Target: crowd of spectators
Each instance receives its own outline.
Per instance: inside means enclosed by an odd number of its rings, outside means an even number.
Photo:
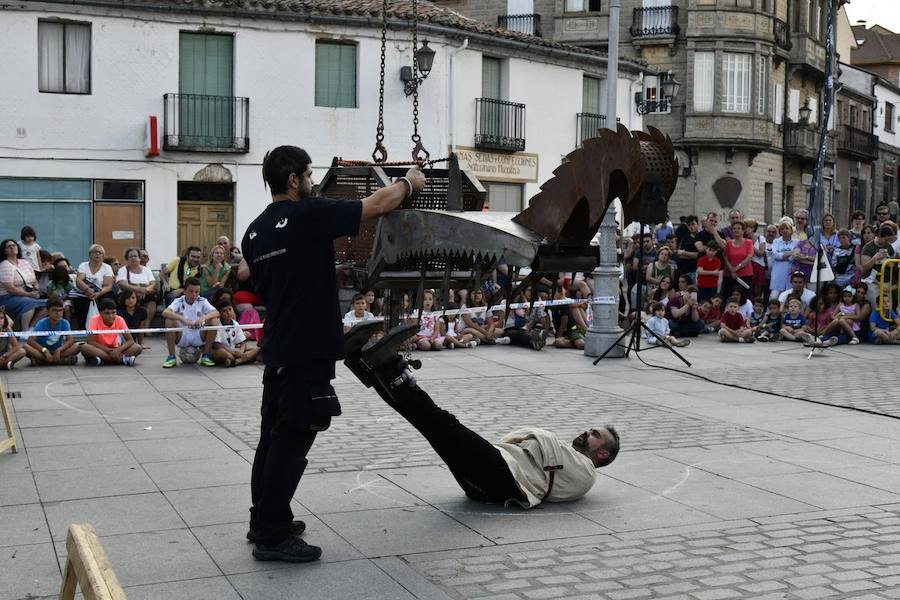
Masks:
[[[820,342],[827,345],[864,343],[898,344],[898,262],[885,262],[900,256],[897,224],[887,205],[881,205],[870,224],[862,212],[854,212],[846,228],[838,228],[833,215],[826,213],[816,228],[810,224],[806,209],[764,226],[732,209],[726,226],[719,228],[719,214],[683,217],[677,226],[669,221],[644,228],[632,223],[619,240],[622,325],[641,317],[648,324],[647,342],[687,346],[687,339],[706,334],[717,335],[722,342]],[[0,337],[0,369],[9,369],[26,357],[35,365],[76,364],[80,354],[87,365],[117,364],[132,365],[145,347],[145,333],[102,333],[107,330],[138,330],[150,327],[159,312],[158,325],[179,329],[165,334],[168,351],[163,367],[170,368],[181,362],[231,366],[255,362],[262,330],[238,327],[263,321],[257,309],[262,303],[250,284],[236,277],[242,253],[224,235],[206,252],[194,245],[153,273],[146,248],[127,247],[121,264],[98,243],[88,247],[86,260],[73,260],[40,247],[35,229],[24,226],[19,240],[3,239],[0,266],[0,332],[91,330],[85,338],[63,335]],[[418,321],[419,330],[409,344],[410,350],[435,351],[491,344],[583,349],[585,336],[591,323],[591,273],[530,273],[500,265],[480,288],[439,291],[425,290],[419,298],[403,293],[401,317]],[[372,289],[354,296],[345,316],[345,330],[355,322],[384,316],[385,303]],[[504,301],[509,289],[516,304],[540,300],[568,300],[566,304],[498,310],[488,308]],[[810,280],[820,257],[818,284]],[[218,330],[200,331],[203,325],[224,325]],[[531,284],[517,286],[526,276]]]

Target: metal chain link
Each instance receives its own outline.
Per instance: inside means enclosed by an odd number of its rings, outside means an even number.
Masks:
[[[418,46],[418,0],[412,0],[413,14],[412,39],[413,63],[413,132],[411,139],[413,143],[412,158],[415,161],[428,161],[430,154],[422,145],[421,138],[418,132],[418,115],[419,111],[418,90],[418,73],[419,73],[417,56]]]
[[[383,0],[382,15],[381,44],[380,67],[379,103],[378,118],[378,122],[376,130],[376,143],[372,155],[374,163],[382,163],[387,161],[388,156],[387,151],[384,145],[384,98],[385,80],[386,60],[386,46],[387,14],[388,0]]]

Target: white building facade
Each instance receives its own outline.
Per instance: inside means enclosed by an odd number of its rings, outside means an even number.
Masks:
[[[876,75],[874,81],[874,92],[876,104],[873,130],[878,139],[878,157],[875,162],[873,179],[874,205],[886,204],[900,200],[900,88]]]
[[[282,143],[303,146],[313,156],[315,179],[320,179],[334,157],[368,160],[372,154],[378,110],[381,16],[336,11],[334,6],[353,2],[323,2],[320,12],[257,12],[249,1],[245,9],[215,10],[203,2],[101,2],[35,2],[0,7],[0,76],[4,109],[0,114],[0,236],[17,238],[21,225],[33,225],[43,247],[64,252],[75,263],[85,259],[87,245],[96,241],[120,259],[125,246],[148,247],[154,269],[192,244],[208,247],[220,233],[239,240],[246,226],[270,201],[259,168],[266,151]],[[418,34],[436,53],[432,71],[419,88],[419,134],[433,158],[446,156],[452,148],[485,185],[494,209],[519,210],[560,163],[596,125],[582,118],[586,97],[606,96],[605,56],[472,22],[423,1]],[[405,15],[391,15],[385,65],[385,144],[391,161],[411,158],[412,100],[405,95],[399,71],[412,63],[411,35]],[[640,65],[624,62],[617,83],[621,124],[639,130],[642,122],[629,99],[640,86]]]

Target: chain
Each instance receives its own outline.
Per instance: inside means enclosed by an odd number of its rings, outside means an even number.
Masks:
[[[413,63],[413,132],[411,139],[413,143],[412,158],[415,161],[428,161],[430,155],[422,144],[420,136],[418,132],[418,116],[419,112],[418,89],[418,73],[419,73],[417,56],[418,46],[418,0],[412,0],[413,14],[412,39]]]
[[[376,130],[376,143],[372,155],[374,163],[382,163],[387,161],[388,156],[387,151],[384,145],[384,98],[385,80],[386,48],[387,14],[388,0],[383,0],[382,15],[381,44],[380,67],[379,103],[378,118],[378,122]]]

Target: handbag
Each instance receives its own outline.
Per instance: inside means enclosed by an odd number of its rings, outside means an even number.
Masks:
[[[91,321],[94,317],[99,315],[100,313],[99,309],[95,300],[91,300],[87,313],[86,317],[85,328],[88,328]]]
[[[23,288],[27,293],[31,293],[37,290],[27,282],[20,270],[16,266],[16,270],[22,280],[23,284]]]

